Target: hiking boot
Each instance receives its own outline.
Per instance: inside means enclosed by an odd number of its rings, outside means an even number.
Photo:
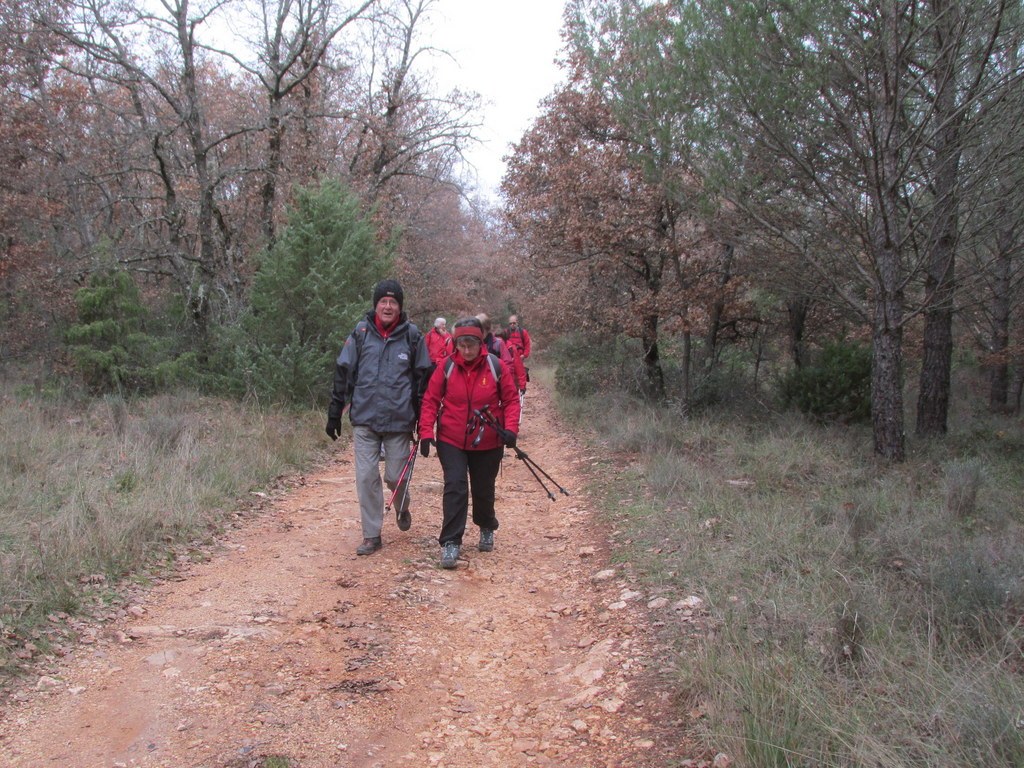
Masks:
[[[480,531],[480,537],[478,547],[479,551],[484,552],[492,551],[494,547],[494,530],[481,528]]]
[[[397,511],[397,526],[402,531],[408,531],[411,526],[411,514],[409,510]]]
[[[368,555],[374,553],[382,547],[381,537],[375,537],[373,538],[365,538],[362,543],[362,544],[357,547],[356,552],[357,555]]]
[[[445,569],[453,569],[457,567],[457,562],[460,552],[460,545],[454,542],[448,542],[442,545],[442,554],[440,562],[440,566]]]

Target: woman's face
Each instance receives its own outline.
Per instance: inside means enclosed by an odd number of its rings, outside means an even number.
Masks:
[[[462,357],[467,362],[471,362],[479,356],[481,347],[480,341],[474,337],[462,336],[456,342],[456,346]]]

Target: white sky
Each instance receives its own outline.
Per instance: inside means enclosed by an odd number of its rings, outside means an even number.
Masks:
[[[456,62],[435,55],[433,60],[439,84],[444,89],[456,87],[480,94],[482,102],[480,143],[469,150],[468,157],[476,169],[481,194],[495,198],[505,168],[502,158],[520,138],[538,114],[538,103],[551,92],[563,76],[553,61],[561,48],[560,34],[564,0],[439,0],[432,8],[430,46],[449,51]]]

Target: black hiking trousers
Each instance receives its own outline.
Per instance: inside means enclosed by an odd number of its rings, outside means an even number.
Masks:
[[[444,442],[436,442],[436,449],[443,471],[444,482],[442,507],[443,519],[439,540],[441,545],[451,542],[461,545],[467,522],[470,494],[472,498],[472,522],[483,529],[497,530],[499,526],[495,513],[495,485],[504,450],[501,446],[486,450],[465,450]]]

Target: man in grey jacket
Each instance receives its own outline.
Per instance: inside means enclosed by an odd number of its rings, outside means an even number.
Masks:
[[[356,326],[345,342],[337,359],[326,431],[335,440],[340,436],[342,411],[348,402],[353,434],[357,494],[359,501],[363,541],[356,551],[357,555],[369,555],[381,548],[384,502],[379,463],[382,450],[385,464],[384,482],[391,491],[395,491],[402,468],[410,454],[410,443],[416,426],[425,378],[431,368],[431,361],[422,335],[403,310],[404,294],[398,280],[386,279],[377,284],[373,294],[374,307]],[[398,489],[397,523],[400,530],[408,530],[411,525],[410,495],[404,487]]]

